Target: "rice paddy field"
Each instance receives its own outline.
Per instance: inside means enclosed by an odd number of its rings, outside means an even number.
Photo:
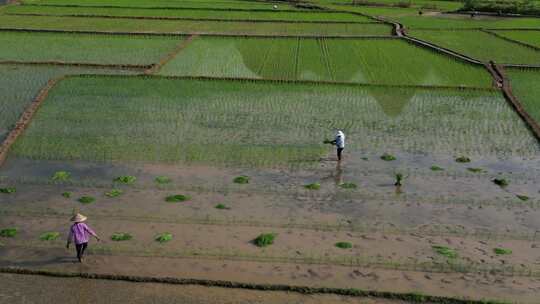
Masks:
[[[320,0],[303,1],[207,0],[30,0],[0,6],[0,286],[0,299],[13,303],[114,303],[124,301],[136,303],[356,303],[385,304],[436,303],[467,304],[538,303],[540,293],[540,134],[533,121],[540,122],[540,60],[536,33],[540,28],[537,18],[459,14],[460,2],[417,0],[406,3],[390,0],[356,2]],[[82,263],[77,262],[73,246],[66,248],[70,218],[77,213],[85,215],[101,241],[91,240]],[[347,135],[343,159],[339,162],[332,141],[339,129]],[[61,293],[51,289],[49,284],[63,284]]]

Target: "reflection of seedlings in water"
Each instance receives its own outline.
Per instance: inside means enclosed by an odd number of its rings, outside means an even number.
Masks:
[[[358,186],[354,183],[348,182],[343,183],[339,184],[340,187],[344,189],[356,189],[357,187]]]
[[[468,157],[464,156],[460,156],[455,159],[456,162],[461,163],[467,163],[471,162],[471,159]]]
[[[71,175],[69,172],[65,171],[58,171],[56,172],[55,172],[51,179],[54,181],[58,181],[63,182],[67,181],[70,179]]]
[[[434,245],[436,246],[432,246],[433,250],[438,254],[446,257],[452,259],[457,258],[458,254],[457,253],[454,249],[444,246]]]
[[[395,176],[396,181],[394,185],[397,186],[402,186],[402,182],[404,178],[403,174],[401,173],[396,173]]]
[[[429,168],[433,171],[444,171],[444,168],[434,165]]]
[[[114,189],[110,190],[111,191],[105,193],[106,196],[112,198],[120,196],[122,193],[123,195],[123,191],[119,189]]]
[[[504,248],[494,248],[493,250],[495,254],[500,255],[507,255],[512,254],[512,250]]]
[[[239,184],[248,184],[249,182],[249,177],[244,175],[240,176],[239,176],[235,178],[234,178],[233,182]]]
[[[277,235],[278,234],[272,233],[264,233],[256,237],[253,241],[254,244],[259,247],[265,247],[270,245],[273,244],[274,241]]]
[[[221,203],[219,204],[218,204],[214,207],[217,209],[223,210],[227,210],[231,209],[231,208]]]
[[[89,204],[95,201],[95,198],[90,196],[83,196],[78,199],[79,202],[85,204]]]
[[[52,241],[57,239],[60,235],[60,233],[56,232],[45,232],[38,238],[43,241]]]
[[[342,249],[347,249],[352,248],[352,244],[349,242],[339,242],[335,243],[335,246]]]
[[[470,167],[466,169],[469,171],[475,173],[481,173],[486,172],[481,168],[474,168]]]
[[[4,188],[0,188],[0,193],[9,194],[15,193],[16,192],[16,188],[14,187],[8,187]]]
[[[165,243],[170,241],[171,239],[172,241],[173,235],[171,233],[165,232],[160,234],[159,234],[155,237],[155,241],[159,242],[160,243]]]
[[[63,191],[62,196],[66,198],[71,198],[73,194],[73,192],[66,191],[68,192],[64,192]]]
[[[118,232],[111,235],[111,240],[116,241],[124,241],[131,240],[133,236],[128,233],[124,233]]]
[[[18,231],[17,228],[7,228],[0,230],[0,236],[2,237],[11,238],[16,236]]]
[[[165,176],[159,176],[155,178],[155,182],[159,184],[166,184],[171,182],[171,179],[169,177]]]
[[[179,194],[175,195],[172,195],[165,198],[167,199],[164,199],[168,202],[183,202],[189,200],[191,197],[187,195]]]
[[[304,188],[311,190],[319,190],[321,187],[322,186],[318,183],[313,183],[305,185],[304,184]]]
[[[509,185],[509,181],[503,178],[496,178],[492,180],[495,184],[501,187],[505,187]]]
[[[390,154],[386,153],[384,154],[383,154],[380,158],[385,161],[392,161],[396,160],[396,157]]]
[[[135,182],[136,181],[136,177],[128,175],[124,176],[120,176],[114,179],[115,182],[126,184],[131,184]]]
[[[530,198],[528,196],[524,195],[516,195],[516,197],[522,201],[528,201]]]

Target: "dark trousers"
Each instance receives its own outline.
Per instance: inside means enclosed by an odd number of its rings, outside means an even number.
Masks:
[[[82,244],[77,244],[75,245],[76,249],[77,255],[78,260],[81,261],[82,258],[87,247],[88,243],[80,243]]]
[[[341,160],[342,158],[342,153],[344,149],[345,148],[337,148],[337,154],[338,160]]]

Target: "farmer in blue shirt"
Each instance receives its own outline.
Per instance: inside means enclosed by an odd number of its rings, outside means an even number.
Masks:
[[[342,153],[345,147],[345,134],[340,130],[339,129],[336,135],[335,140],[331,142],[332,144],[336,146],[337,150],[337,155],[338,161],[341,161],[342,159]]]

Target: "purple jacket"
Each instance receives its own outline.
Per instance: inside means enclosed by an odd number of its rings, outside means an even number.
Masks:
[[[69,232],[68,241],[69,242],[73,242],[78,245],[78,244],[87,243],[89,240],[90,235],[97,237],[96,233],[84,223],[80,222],[81,223],[74,223],[71,227]]]

